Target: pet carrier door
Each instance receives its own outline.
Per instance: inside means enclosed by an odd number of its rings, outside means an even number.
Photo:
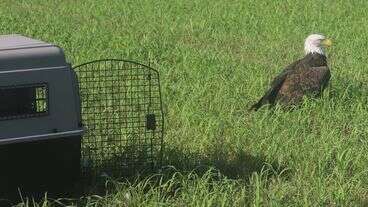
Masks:
[[[163,119],[160,88],[159,75],[157,71],[147,66],[132,61],[116,60],[99,60],[87,63],[74,67],[78,75],[82,108],[82,118],[86,131],[82,143],[82,165],[85,170],[90,170],[93,172],[109,172],[115,174],[130,174],[159,163],[161,159],[163,136]]]

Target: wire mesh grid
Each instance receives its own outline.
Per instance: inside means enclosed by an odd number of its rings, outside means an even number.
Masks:
[[[79,65],[74,68],[78,74],[82,109],[82,116],[84,125],[86,128],[86,133],[83,138],[82,145],[82,172],[89,172],[98,173],[105,172],[117,175],[124,175],[134,173],[159,163],[160,165],[163,141],[163,120],[159,76],[157,71],[147,66],[130,61],[118,60],[99,60]]]

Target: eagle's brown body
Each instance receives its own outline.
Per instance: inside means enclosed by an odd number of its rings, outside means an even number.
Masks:
[[[309,95],[313,97],[317,97],[321,95],[328,83],[330,78],[330,73],[329,69],[327,65],[327,61],[325,56],[317,53],[309,53],[303,59],[298,60],[286,67],[282,73],[277,76],[273,81],[270,88],[260,100],[255,104],[251,108],[251,110],[258,110],[262,105],[269,104],[274,105],[277,101],[284,105],[296,105],[300,103],[303,99],[303,95]]]

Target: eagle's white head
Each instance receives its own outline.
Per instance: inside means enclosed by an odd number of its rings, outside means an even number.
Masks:
[[[312,34],[308,36],[305,41],[305,45],[304,50],[305,50],[305,54],[313,53],[317,53],[323,55],[325,55],[324,50],[324,48],[329,47],[332,45],[332,41],[324,36],[325,35],[317,34]]]

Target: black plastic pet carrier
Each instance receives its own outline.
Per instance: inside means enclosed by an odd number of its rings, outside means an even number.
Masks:
[[[160,164],[163,144],[163,118],[160,88],[159,75],[157,71],[148,66],[131,61],[117,60],[99,60],[72,67],[66,60],[62,49],[54,45],[19,35],[5,35],[0,37],[0,199],[19,195],[42,196],[45,191],[50,195],[69,192],[72,186],[86,176],[95,176],[104,173],[113,176],[131,175],[149,169]]]

